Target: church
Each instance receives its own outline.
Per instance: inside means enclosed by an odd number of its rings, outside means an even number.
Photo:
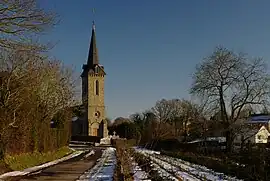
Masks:
[[[108,133],[106,116],[104,98],[104,81],[106,74],[104,68],[104,66],[100,64],[96,39],[95,23],[93,22],[92,28],[92,32],[90,46],[87,61],[87,63],[83,65],[83,71],[81,75],[82,81],[82,105],[83,115],[72,124],[72,135],[93,136],[97,136],[103,138],[107,137]]]

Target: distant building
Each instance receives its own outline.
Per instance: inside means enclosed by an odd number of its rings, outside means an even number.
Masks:
[[[104,98],[104,81],[106,74],[104,68],[99,61],[98,51],[96,43],[96,36],[95,25],[93,21],[92,29],[92,33],[90,46],[87,63],[83,65],[83,71],[81,75],[82,81],[82,108],[83,116],[74,121],[72,128],[72,135],[81,135],[98,136],[103,138],[108,136],[107,122],[106,118]]]
[[[243,124],[242,128],[239,132],[234,141],[235,143],[239,143],[243,142],[243,141],[257,144],[258,143],[269,143],[270,133],[269,134],[270,128],[270,115],[258,114],[256,115],[251,115],[246,122],[243,122]]]

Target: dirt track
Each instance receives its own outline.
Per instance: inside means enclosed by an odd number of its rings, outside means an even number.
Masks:
[[[35,173],[33,173],[30,175],[19,177],[13,177],[5,180],[8,181],[19,181],[17,180],[24,181],[34,181],[32,180],[45,181],[49,180],[52,181],[73,181],[75,180],[86,171],[94,166],[98,158],[101,157],[102,152],[102,148],[93,148],[95,152],[95,154],[85,158],[84,157],[87,153],[81,155],[77,157],[58,164]]]

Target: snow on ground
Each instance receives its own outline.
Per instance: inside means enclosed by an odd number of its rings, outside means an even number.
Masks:
[[[171,164],[170,163],[154,157],[154,156],[151,155],[149,156],[151,160],[159,165],[161,165],[162,168],[163,166],[163,168],[171,173],[175,173],[173,174],[177,176],[177,178],[179,178],[188,180],[199,181],[201,180],[199,179],[198,179],[190,174],[186,172],[180,170],[180,168]]]
[[[135,149],[135,150],[148,157],[151,159],[152,163],[151,165],[154,166],[154,170],[157,170],[161,177],[165,178],[163,179],[170,178],[171,180],[175,180],[177,181],[180,179],[185,180],[200,181],[200,179],[198,179],[195,177],[185,172],[180,170],[178,167],[171,165],[171,164],[154,157],[154,155],[158,155],[161,153],[155,151],[144,149]]]
[[[152,162],[158,165],[169,173],[171,173],[178,178],[180,178],[184,180],[195,180],[193,181],[200,180],[205,180],[214,181],[218,180],[229,181],[239,181],[241,180],[231,177],[227,176],[222,173],[218,173],[214,171],[203,166],[190,163],[177,158],[175,158],[163,155],[160,155],[160,152],[157,152],[150,150],[135,148],[135,150],[150,158]]]
[[[89,153],[84,156],[84,158],[86,158],[90,156],[95,154],[95,151],[93,150],[92,149]]]
[[[153,162],[152,161],[151,166],[155,168],[152,169],[155,170],[158,172],[159,176],[160,176],[165,180],[170,180],[177,181],[180,180],[176,178],[178,177],[176,177],[171,173],[170,173],[165,169],[158,164],[157,164]]]
[[[231,177],[227,176],[222,173],[219,173],[207,168],[207,167],[191,163],[180,159],[167,156],[163,155],[158,155],[154,157],[156,157],[163,161],[168,162],[193,175],[209,180],[222,180],[227,181],[225,180],[232,181],[239,181],[241,180]]]
[[[103,151],[101,158],[98,159],[98,161],[95,166],[91,169],[87,171],[82,175],[81,175],[77,181],[113,181],[114,169],[115,169],[116,161],[115,148],[109,147]]]
[[[142,153],[153,154],[160,154],[160,152],[158,151],[150,150],[143,148],[138,147],[134,147],[135,151],[138,151]]]
[[[131,157],[132,162],[133,160],[132,164],[133,170],[134,176],[133,174],[134,180],[135,181],[151,181],[151,179],[149,179],[149,177],[148,173],[147,173],[140,168],[140,167],[135,161],[133,157]]]

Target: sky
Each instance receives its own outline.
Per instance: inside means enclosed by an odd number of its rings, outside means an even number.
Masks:
[[[91,31],[92,21],[95,20],[97,44],[99,52],[100,63],[104,66],[107,74],[105,82],[105,102],[108,117],[112,119],[119,117],[127,117],[134,112],[141,112],[154,106],[156,101],[162,99],[181,98],[190,99],[189,90],[192,83],[192,75],[195,71],[195,67],[206,56],[210,54],[216,46],[221,45],[232,50],[247,52],[250,56],[263,57],[268,62],[270,58],[270,10],[270,0],[255,1],[251,0],[229,0],[225,1],[217,0],[140,0],[133,1],[119,0],[64,0],[40,0],[40,7],[57,12],[61,20],[59,24],[44,35],[44,39],[56,43],[50,54],[68,65],[72,65],[79,76],[82,71],[82,66],[87,60]],[[95,7],[95,15],[91,12]]]

